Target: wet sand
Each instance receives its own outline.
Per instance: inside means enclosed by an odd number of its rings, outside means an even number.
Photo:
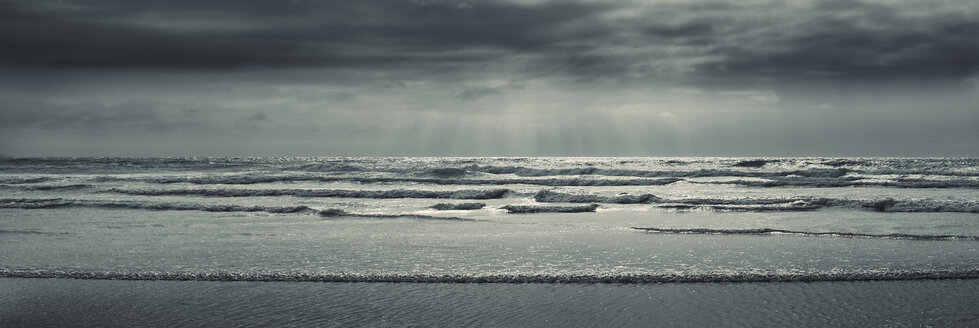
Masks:
[[[136,281],[0,278],[0,327],[38,326],[89,326],[112,327],[135,326],[335,326],[401,327],[406,326],[439,327],[479,326],[494,327],[542,327],[751,326],[860,326],[881,327],[952,326],[979,326],[979,280],[866,281],[862,282],[621,284],[526,284],[234,282],[179,281]]]

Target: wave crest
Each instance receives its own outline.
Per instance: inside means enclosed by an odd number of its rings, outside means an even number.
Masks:
[[[645,194],[636,196],[632,195],[621,195],[614,197],[608,197],[596,195],[582,194],[568,194],[560,193],[548,190],[542,190],[535,194],[534,199],[538,202],[557,202],[580,203],[604,203],[627,204],[635,204],[655,202],[660,202],[662,199],[651,194]]]
[[[347,190],[325,189],[134,189],[110,189],[106,191],[123,194],[151,196],[180,195],[193,195],[215,197],[249,197],[272,196],[317,197],[362,198],[384,199],[405,198],[466,199],[493,199],[502,198],[512,193],[509,189],[470,190],[436,191],[398,189],[392,190]]]
[[[30,178],[14,177],[0,177],[0,184],[30,184],[46,182],[52,180],[52,178],[46,177],[34,177]]]
[[[883,212],[942,212],[979,213],[979,202],[940,200],[923,199],[909,200],[896,200],[892,198],[863,200],[838,199],[817,197],[755,198],[719,199],[711,198],[665,199],[650,194],[636,195],[621,195],[613,197],[589,194],[570,194],[560,193],[549,190],[541,190],[533,197],[537,202],[546,203],[595,203],[628,204],[663,204],[656,207],[667,209],[678,210],[758,211],[809,211],[824,208],[862,209]]]
[[[192,211],[219,212],[256,212],[279,213],[315,213],[315,210],[306,206],[287,206],[283,207],[267,206],[217,205],[182,203],[153,203],[130,201],[107,201],[64,199],[0,199],[0,208],[40,209],[70,207],[113,208],[121,209],[162,210]]]
[[[446,217],[411,214],[359,214],[351,213],[338,209],[327,209],[316,212],[323,217],[336,218],[340,217],[353,218],[364,218],[387,219],[415,219],[436,220],[459,221],[479,221],[475,219],[453,217]]]
[[[499,208],[505,210],[509,213],[529,214],[530,213],[570,213],[593,212],[600,206],[597,204],[589,204],[591,205],[577,206],[544,206],[522,205],[509,205]]]
[[[439,203],[430,207],[436,210],[476,210],[484,208],[487,205],[484,203],[460,203],[456,204],[446,203]]]

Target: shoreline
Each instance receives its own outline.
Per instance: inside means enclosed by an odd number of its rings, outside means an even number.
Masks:
[[[273,273],[198,272],[188,273],[176,272],[72,271],[68,270],[42,271],[0,269],[0,278],[144,281],[250,282],[372,283],[431,283],[464,284],[628,284],[753,283],[863,282],[878,281],[966,280],[979,280],[979,269],[951,270],[911,270],[885,271],[869,270],[804,273],[798,272],[776,273],[718,273],[712,272],[696,274],[601,274],[597,275],[577,274],[505,274],[470,275],[444,275],[401,273],[382,274],[286,272]]]

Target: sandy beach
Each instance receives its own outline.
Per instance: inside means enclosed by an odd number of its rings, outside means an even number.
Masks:
[[[746,326],[820,327],[833,326],[866,327],[979,326],[979,283],[975,280],[953,280],[781,283],[612,284],[426,284],[402,283],[310,283],[88,280],[3,278],[0,282],[0,327],[45,326],[77,327],[250,326],[290,326],[449,327],[472,326],[495,327],[533,326],[541,327]]]

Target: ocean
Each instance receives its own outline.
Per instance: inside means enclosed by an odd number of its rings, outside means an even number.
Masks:
[[[419,316],[455,306],[462,312],[507,315],[500,300],[517,295],[567,300],[574,295],[628,307],[630,300],[640,303],[636,288],[658,290],[698,308],[721,296],[735,314],[739,304],[762,304],[766,288],[780,290],[791,305],[805,304],[815,295],[827,299],[873,295],[878,307],[926,325],[979,325],[977,306],[979,274],[979,159],[961,158],[399,158],[0,158],[0,283],[12,291],[2,298],[8,323],[29,323],[39,301],[29,295],[51,290],[52,284],[111,299],[98,284],[140,283],[185,291],[223,289],[234,295],[294,289],[281,300],[309,299],[303,291],[337,292],[350,302],[393,293],[401,298],[377,297],[373,311],[350,312],[340,321],[298,321],[293,324],[342,325],[480,325],[521,325],[488,317]],[[819,314],[840,309],[799,306],[803,314],[775,324],[820,326]],[[944,295],[959,295],[953,312],[916,316],[905,309],[935,306]],[[441,318],[448,321],[370,321],[394,308],[415,318]],[[628,311],[614,315],[619,321],[573,321],[611,326],[643,325]],[[874,316],[834,323],[886,325],[908,323],[875,321]],[[550,318],[554,325],[560,318],[605,313],[593,308]],[[547,317],[547,307],[530,307],[529,317]],[[808,289],[832,291],[831,295],[802,293]],[[880,300],[896,293],[909,300]],[[708,292],[705,298],[690,296],[697,289]],[[913,297],[941,291],[916,302]],[[885,307],[896,301],[906,307]],[[160,319],[151,323],[180,323]]]

